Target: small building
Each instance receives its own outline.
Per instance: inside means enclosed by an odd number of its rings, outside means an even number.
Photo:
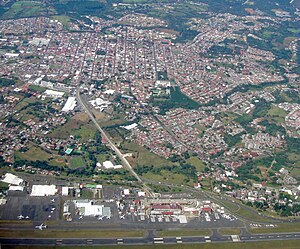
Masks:
[[[62,196],[68,196],[69,194],[69,187],[62,187]]]
[[[11,187],[10,185],[8,190],[11,191],[24,191],[24,187],[22,186],[15,186],[11,185]]]

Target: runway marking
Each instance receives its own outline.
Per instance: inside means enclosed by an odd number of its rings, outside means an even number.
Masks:
[[[124,244],[123,239],[117,239],[117,244],[123,244],[123,242]]]
[[[180,237],[176,237],[177,243],[183,243],[182,240],[182,238]]]
[[[163,238],[154,238],[154,243],[157,244],[163,244],[164,243]]]

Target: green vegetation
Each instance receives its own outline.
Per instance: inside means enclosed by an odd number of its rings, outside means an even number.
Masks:
[[[172,237],[177,236],[175,237],[182,236],[210,236],[212,233],[213,232],[209,229],[201,229],[199,230],[167,230],[159,231],[159,236],[164,237]]]
[[[70,167],[72,168],[85,167],[86,164],[83,158],[81,157],[75,157],[71,159],[70,162]]]
[[[250,231],[251,233],[256,234],[273,233],[296,232],[300,232],[300,225],[297,221],[296,223],[288,223],[278,224],[274,227],[270,227],[266,228],[265,227],[261,228],[251,228]]]
[[[34,1],[18,1],[13,4],[9,9],[9,10],[5,12],[2,16],[3,19],[9,19],[25,17],[29,17],[45,15],[52,13],[53,13],[53,8],[44,4],[40,2]]]
[[[16,84],[15,80],[11,79],[4,78],[0,78],[0,86],[2,87],[14,85]]]
[[[59,21],[64,27],[64,28],[68,29],[70,25],[71,21],[71,18],[69,16],[63,15],[54,15],[56,16],[52,16],[52,19]]]
[[[127,152],[136,152],[134,165],[142,166],[146,165],[155,166],[153,167],[169,166],[176,165],[172,162],[151,152],[145,148],[132,142],[124,142],[122,145],[123,150]]]
[[[241,230],[237,228],[221,228],[220,230],[219,228],[219,233],[222,235],[239,235],[241,232]]]
[[[41,86],[35,85],[31,85],[30,84],[29,89],[36,92],[43,92],[47,89],[46,88]]]
[[[108,238],[131,237],[144,237],[144,231],[140,230],[78,230],[74,229],[70,230],[55,230],[47,229],[42,231],[38,230],[32,230],[34,231],[26,230],[0,230],[0,237],[8,237],[13,238],[17,237],[28,238],[28,237],[35,238],[40,238],[38,237],[45,238],[95,238],[93,237],[102,238]]]
[[[0,181],[0,192],[3,190],[8,190],[9,186],[9,184],[4,182]]]
[[[175,87],[170,89],[170,98],[162,101],[153,101],[153,104],[161,109],[161,114],[164,114],[169,110],[173,108],[179,108],[192,109],[196,109],[200,107],[199,103],[193,100],[181,92],[179,87]]]
[[[196,170],[195,166],[194,166],[187,164],[181,164],[177,166],[164,166],[160,167],[148,166],[140,166],[136,167],[136,173],[142,176],[147,178],[150,176],[152,180],[159,181],[165,181],[180,184],[187,184],[191,185],[197,178]]]
[[[195,157],[190,157],[186,162],[191,165],[195,167],[198,172],[202,172],[204,170],[205,166],[205,165],[199,158]]]

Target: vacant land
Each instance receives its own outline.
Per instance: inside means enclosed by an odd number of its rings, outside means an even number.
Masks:
[[[219,228],[219,233],[222,235],[239,235],[241,232],[241,230],[237,228],[221,228],[220,230]]]
[[[0,237],[20,237],[25,238],[27,237],[36,238],[40,237],[45,238],[106,238],[129,237],[144,237],[144,231],[136,230],[128,230],[124,231],[118,230],[49,230],[47,229],[42,231],[38,230],[0,230]]]
[[[254,228],[250,229],[250,232],[254,234],[267,233],[273,233],[290,232],[300,232],[300,225],[297,221],[296,223],[291,223],[279,224],[279,225],[275,227],[263,228]]]
[[[192,165],[195,166],[195,167],[199,173],[200,172],[203,171],[205,167],[205,165],[199,158],[195,157],[190,157],[187,161],[187,163]]]
[[[169,230],[161,231],[159,232],[159,236],[163,237],[186,236],[210,236],[212,233],[212,231],[208,229],[202,229],[200,230]]]
[[[145,148],[132,142],[128,143],[129,142],[125,142],[122,146],[123,149],[127,152],[137,152],[136,160],[136,164],[139,166],[143,166],[148,165],[146,166],[151,166],[151,165],[159,167],[162,166],[170,166],[174,165],[174,163],[155,154],[151,152]]]
[[[2,16],[2,18],[7,19],[17,18],[24,17],[30,17],[44,15],[49,13],[53,13],[53,9],[50,7],[46,7],[46,5],[42,3],[35,1],[20,1],[14,3],[9,10],[5,12]]]

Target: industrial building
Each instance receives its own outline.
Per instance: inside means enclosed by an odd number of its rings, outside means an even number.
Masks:
[[[62,112],[68,112],[74,110],[74,109],[76,106],[76,98],[74,97],[68,97],[68,98],[63,108],[62,107]]]
[[[32,187],[31,196],[40,196],[38,197],[45,196],[53,196],[57,193],[57,189],[55,185],[33,185]]]
[[[95,201],[84,199],[86,200],[74,200],[75,207],[79,210],[79,214],[83,216],[96,216],[111,217],[111,211],[110,207],[104,207],[104,205],[99,205],[94,202]]]

